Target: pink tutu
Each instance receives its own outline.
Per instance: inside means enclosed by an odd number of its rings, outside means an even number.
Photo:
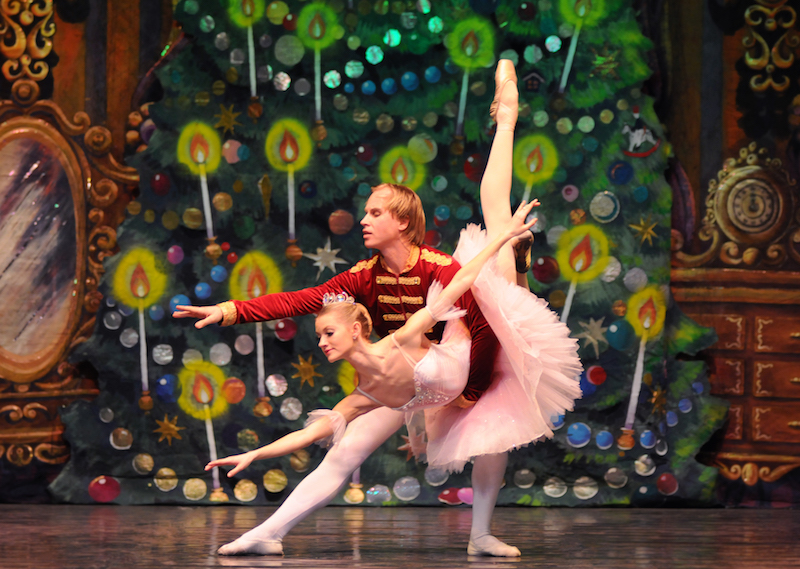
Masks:
[[[423,411],[427,444],[424,453],[430,466],[458,472],[475,456],[505,452],[552,436],[553,421],[568,410],[572,410],[574,401],[581,396],[578,380],[582,366],[577,354],[578,341],[569,337],[570,331],[548,307],[547,303],[525,289],[505,280],[498,272],[495,255],[484,267],[472,288],[473,295],[502,346],[495,363],[492,385],[471,408],[463,409],[450,405],[420,411],[407,418],[409,430],[421,428]],[[463,266],[478,254],[488,243],[486,232],[470,224],[462,233],[454,257]]]

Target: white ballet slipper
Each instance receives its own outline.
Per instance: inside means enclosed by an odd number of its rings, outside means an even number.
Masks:
[[[468,555],[473,556],[513,557],[521,557],[521,552],[517,547],[511,546],[503,542],[491,535],[486,535],[478,538],[470,539],[467,549]]]
[[[232,542],[221,546],[217,551],[217,554],[223,556],[250,555],[283,555],[283,549],[281,540],[269,540],[263,541],[238,538]]]

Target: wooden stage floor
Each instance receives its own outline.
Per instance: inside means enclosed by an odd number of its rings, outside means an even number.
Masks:
[[[800,566],[800,510],[693,510],[500,508],[495,515],[495,534],[518,546],[524,555],[519,561],[468,557],[465,551],[471,512],[466,508],[325,508],[300,524],[284,541],[285,557],[218,557],[215,548],[239,535],[267,516],[273,508],[236,507],[0,505],[0,566],[4,569],[147,569],[153,567],[199,568],[215,567],[350,568],[442,568],[465,567],[472,569],[515,567],[559,568],[672,569],[751,568],[776,569]]]

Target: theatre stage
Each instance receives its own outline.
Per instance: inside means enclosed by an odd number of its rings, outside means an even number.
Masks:
[[[520,548],[523,556],[518,561],[467,557],[466,548],[471,513],[468,508],[325,508],[298,525],[284,541],[284,557],[218,557],[215,548],[239,535],[273,512],[273,508],[239,507],[0,505],[0,566],[4,569],[114,569],[164,567],[189,568],[227,567],[344,568],[442,568],[467,567],[472,569],[512,567],[563,568],[659,568],[724,569],[743,568],[776,569],[800,566],[800,510],[583,509],[501,508],[495,512],[495,534]]]

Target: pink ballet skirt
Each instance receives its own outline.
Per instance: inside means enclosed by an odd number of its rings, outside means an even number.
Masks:
[[[466,463],[480,455],[506,452],[553,436],[553,423],[568,410],[573,410],[574,401],[582,396],[578,380],[583,367],[577,354],[578,342],[569,336],[570,331],[549,308],[546,302],[522,287],[507,281],[499,274],[495,255],[483,268],[471,289],[478,304],[501,345],[496,361],[491,385],[472,407],[464,409],[451,405],[407,413],[407,424],[413,449],[432,466],[450,471],[461,471]],[[454,257],[463,267],[489,243],[486,232],[472,224],[463,229]]]

